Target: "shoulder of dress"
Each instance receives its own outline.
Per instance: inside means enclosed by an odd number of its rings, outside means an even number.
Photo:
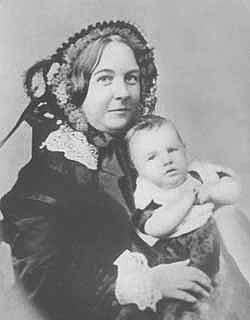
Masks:
[[[98,161],[98,152],[97,148],[93,145],[89,143],[85,135],[81,132],[74,130],[68,126],[62,124],[58,129],[50,133],[46,139],[42,144],[40,148],[45,148],[49,151],[54,152],[62,152],[65,158],[78,162],[84,165],[88,168],[92,170],[96,170]]]

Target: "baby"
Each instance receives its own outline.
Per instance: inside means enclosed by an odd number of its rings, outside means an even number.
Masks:
[[[142,118],[128,133],[126,138],[130,158],[138,176],[134,196],[136,210],[133,220],[138,237],[135,247],[146,255],[151,266],[188,259],[191,265],[201,269],[213,280],[219,268],[219,240],[215,223],[213,219],[214,210],[221,206],[233,204],[238,198],[240,191],[239,184],[232,171],[207,163],[189,163],[187,158],[185,145],[180,135],[172,122],[162,117],[154,115],[150,115]],[[174,319],[178,319],[176,313],[180,314],[185,309],[180,302],[172,302],[172,310],[175,315]],[[171,309],[169,302],[164,306]]]

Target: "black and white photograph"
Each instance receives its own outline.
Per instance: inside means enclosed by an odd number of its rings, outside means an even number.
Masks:
[[[250,126],[250,0],[126,0],[0,0],[0,171],[0,318],[8,320],[247,320],[250,313]]]

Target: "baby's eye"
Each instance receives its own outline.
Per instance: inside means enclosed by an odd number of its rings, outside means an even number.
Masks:
[[[132,85],[134,85],[138,83],[139,81],[139,75],[135,74],[127,74],[125,78],[127,84]]]
[[[150,161],[156,158],[156,154],[153,154],[149,156],[148,159]]]
[[[104,85],[108,85],[111,84],[112,80],[113,80],[113,76],[109,75],[104,75],[100,76],[97,80],[98,82]]]
[[[176,147],[172,147],[167,149],[168,153],[170,153],[178,151],[178,148]]]

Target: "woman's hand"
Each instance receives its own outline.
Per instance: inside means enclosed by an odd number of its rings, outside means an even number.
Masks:
[[[160,289],[163,297],[168,298],[173,298],[182,300],[187,302],[194,303],[198,301],[197,296],[208,297],[211,290],[211,282],[207,275],[198,269],[187,265],[188,260],[170,264],[162,264],[151,269],[154,280],[156,284]]]

